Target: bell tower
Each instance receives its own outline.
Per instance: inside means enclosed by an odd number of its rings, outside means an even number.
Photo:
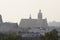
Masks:
[[[42,14],[41,10],[39,10],[38,17],[38,19],[42,19]]]
[[[3,23],[1,14],[0,17],[0,23]]]
[[[33,19],[31,17],[31,13],[29,19]]]

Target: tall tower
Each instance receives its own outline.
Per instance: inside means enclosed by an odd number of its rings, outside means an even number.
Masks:
[[[33,19],[31,17],[31,13],[29,19]]]
[[[3,23],[1,14],[0,17],[0,24]]]
[[[38,17],[38,19],[42,19],[42,14],[41,10],[39,10]]]

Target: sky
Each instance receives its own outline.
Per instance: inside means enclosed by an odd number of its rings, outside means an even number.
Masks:
[[[37,18],[38,13],[40,9],[41,9],[43,16],[43,18],[47,18],[48,23],[49,22],[53,21],[57,21],[60,22],[60,0],[0,0],[0,13],[2,16],[4,22],[13,22],[17,23],[15,22],[20,23],[20,20],[23,18],[29,18],[30,14],[31,14],[32,19],[33,18]]]

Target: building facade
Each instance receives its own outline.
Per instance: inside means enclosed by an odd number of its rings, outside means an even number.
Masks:
[[[37,19],[32,19],[30,15],[29,19],[21,19],[20,25],[18,26],[22,27],[26,27],[24,28],[29,27],[47,27],[47,19],[43,19],[42,17],[42,13],[41,10],[39,10],[38,17]]]

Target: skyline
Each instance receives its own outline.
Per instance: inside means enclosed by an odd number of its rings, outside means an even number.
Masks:
[[[4,22],[15,22],[20,23],[20,19],[25,18],[29,18],[29,17],[31,13],[32,18],[37,18],[37,14],[38,14],[40,8],[42,10],[43,18],[47,18],[48,23],[49,22],[53,21],[57,21],[60,22],[60,17],[59,19],[60,15],[60,10],[59,12],[60,8],[60,0],[0,0],[0,13],[2,16]]]

